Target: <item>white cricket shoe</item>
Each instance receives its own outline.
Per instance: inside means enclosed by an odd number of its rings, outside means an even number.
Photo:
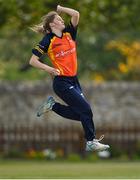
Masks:
[[[103,151],[108,149],[111,147],[108,145],[106,145],[99,142],[100,141],[104,138],[104,135],[103,135],[98,139],[93,139],[93,141],[87,141],[86,146],[86,151]]]
[[[47,100],[40,106],[39,107],[37,111],[37,116],[39,117],[43,114],[51,110],[52,110],[52,108],[55,103],[55,101],[53,97],[51,96],[49,96]]]

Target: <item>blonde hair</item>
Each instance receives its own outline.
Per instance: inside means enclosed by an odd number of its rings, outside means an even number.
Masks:
[[[49,23],[50,25],[51,21],[52,23],[56,15],[58,15],[58,13],[54,11],[52,11],[50,12],[41,18],[41,23],[38,24],[33,26],[34,27],[30,27],[30,29],[37,33],[40,33],[45,34],[52,31],[51,30]]]

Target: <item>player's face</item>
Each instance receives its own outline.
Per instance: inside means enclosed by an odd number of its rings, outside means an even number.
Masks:
[[[56,15],[53,21],[54,27],[62,31],[65,27],[64,20],[58,15]]]

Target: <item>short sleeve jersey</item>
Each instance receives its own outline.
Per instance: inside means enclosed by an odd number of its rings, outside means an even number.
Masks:
[[[61,37],[56,36],[53,32],[46,34],[40,42],[32,49],[32,53],[40,58],[43,54],[47,54],[51,61],[54,67],[60,71],[60,75],[65,76],[75,76],[77,73],[77,63],[76,44],[75,40],[76,42],[77,27],[73,27],[72,23],[70,22],[68,26],[63,30],[62,35]]]

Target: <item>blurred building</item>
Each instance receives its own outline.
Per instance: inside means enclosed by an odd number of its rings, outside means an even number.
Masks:
[[[72,152],[84,153],[84,137],[82,128],[80,123],[70,120],[65,119],[57,115],[53,112],[50,112],[39,118],[36,117],[36,108],[51,94],[55,96],[56,100],[61,101],[56,95],[52,93],[51,84],[49,81],[39,81],[35,82],[1,82],[0,85],[0,151],[7,151],[14,146],[23,150],[31,148],[39,149],[47,147],[54,149],[61,148],[67,153]],[[136,82],[129,83],[129,82],[106,82],[99,84],[93,83],[84,83],[83,88],[84,93],[91,105],[94,113],[94,120],[97,131],[97,136],[105,133],[105,141],[114,145],[116,145],[130,152],[135,150],[136,145],[140,142],[140,83]]]

